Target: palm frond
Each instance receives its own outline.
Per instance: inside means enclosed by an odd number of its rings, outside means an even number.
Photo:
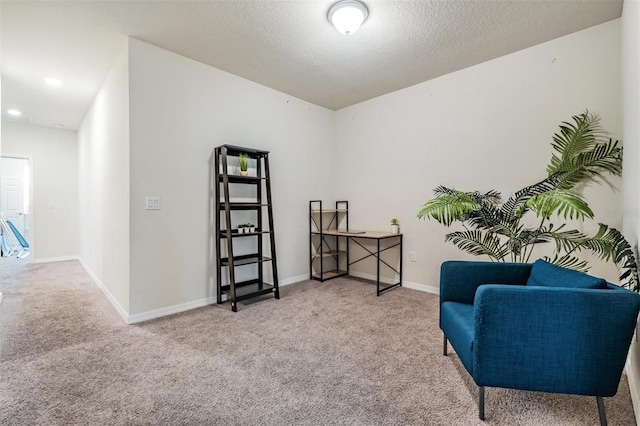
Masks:
[[[489,256],[493,260],[501,261],[509,254],[508,250],[496,234],[483,232],[478,230],[470,230],[466,231],[460,231],[447,234],[444,241],[450,241],[461,250],[476,256],[485,255]]]
[[[526,207],[535,212],[538,217],[549,219],[552,215],[556,214],[567,219],[576,219],[593,218],[593,212],[580,194],[572,190],[566,189],[556,189],[533,196],[525,203]]]
[[[543,259],[547,260],[547,261],[556,265],[587,273],[589,269],[588,264],[585,260],[580,259],[574,256],[566,254],[562,256],[556,253],[553,258],[545,257]]]
[[[501,200],[501,194],[497,191],[491,190],[488,192],[483,194],[479,192],[471,192],[465,193],[471,196],[481,197],[479,198],[494,203],[499,203]],[[462,192],[453,188],[448,188],[441,185],[433,189],[435,196],[444,195],[456,195]]]
[[[636,253],[622,234],[616,229],[604,224],[599,223],[599,229],[592,237],[575,230],[551,233],[557,244],[557,253],[565,252],[567,257],[572,253],[586,249],[590,251],[603,261],[613,261],[620,268],[621,272],[619,278],[623,286],[629,288],[634,291],[640,291],[638,269]]]
[[[465,219],[470,225],[482,229],[492,229],[500,226],[502,221],[502,217],[500,213],[500,208],[499,204],[501,200],[501,196],[499,192],[492,190],[486,193],[474,192],[469,192],[468,194],[473,197],[480,206],[479,209],[469,213]]]
[[[523,246],[554,241],[554,237],[549,229],[545,227],[542,227],[538,229],[526,229],[522,230],[519,234],[511,239],[514,241],[518,241],[519,244]]]
[[[616,229],[600,223],[600,229],[598,234],[602,234],[601,239],[610,243],[611,247],[611,251],[609,256],[595,252],[598,256],[604,260],[612,259],[618,266],[622,270],[619,277],[623,286],[637,292],[640,291],[638,272],[637,255],[637,250],[634,250],[621,232]]]
[[[519,221],[522,216],[527,210],[526,203],[530,198],[543,193],[556,189],[558,186],[556,180],[547,178],[546,179],[521,189],[511,196],[503,205],[501,209],[501,212],[505,220],[515,221]]]
[[[601,181],[605,179],[606,175],[620,176],[622,172],[622,149],[618,141],[608,140],[610,141],[595,146],[592,150],[581,153],[575,157],[570,161],[563,163],[559,169],[549,176],[549,179],[555,181],[558,188],[566,188],[570,189],[579,183],[588,183]]]
[[[598,116],[585,111],[584,113],[578,115],[572,116],[574,123],[564,122],[561,123],[559,133],[554,134],[553,139],[552,146],[555,151],[547,168],[548,175],[552,175],[561,170],[567,170],[568,165],[579,155],[590,150],[607,139],[606,134],[600,125],[600,120]]]
[[[586,244],[589,239],[589,236],[577,230],[568,230],[566,231],[560,230],[564,227],[559,227],[558,229],[549,231],[549,235],[553,238],[556,243],[556,252],[564,252],[571,253],[576,251],[580,251],[582,247]]]
[[[459,220],[463,220],[471,213],[478,210],[482,207],[473,195],[460,191],[443,187],[438,187],[435,191],[438,195],[425,203],[416,216],[422,219],[427,218],[431,218],[448,227],[455,221]]]

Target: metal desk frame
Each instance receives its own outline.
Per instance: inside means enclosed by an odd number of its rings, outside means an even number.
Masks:
[[[403,257],[402,252],[403,234],[398,234],[369,231],[351,231],[329,230],[324,230],[322,234],[329,235],[335,235],[347,238],[347,242],[352,241],[365,250],[368,254],[354,261],[348,262],[348,269],[351,265],[374,256],[377,260],[376,282],[377,288],[377,297],[394,288],[402,286],[402,267]],[[380,284],[380,273],[381,263],[386,266],[394,272],[399,275],[399,281],[382,288]],[[399,247],[399,265],[398,270],[381,258],[381,253],[395,247]],[[360,239],[376,240],[376,251],[370,250],[358,241]],[[381,240],[388,240],[396,237],[399,241],[381,250]]]

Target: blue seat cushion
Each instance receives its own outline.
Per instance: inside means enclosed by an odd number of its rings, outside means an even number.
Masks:
[[[473,376],[473,352],[474,330],[474,305],[448,301],[441,304],[441,328],[468,372]]]
[[[607,289],[607,284],[605,280],[601,278],[593,277],[584,273],[559,266],[540,259],[534,263],[528,280],[526,286],[533,286],[593,289]]]

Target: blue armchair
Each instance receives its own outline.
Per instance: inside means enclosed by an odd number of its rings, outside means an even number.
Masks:
[[[484,386],[548,392],[596,396],[601,425],[606,425],[606,416],[602,399],[616,394],[640,309],[640,295],[597,278],[538,260],[535,264],[453,261],[442,263],[440,282],[440,326],[444,334],[443,354],[447,356],[447,341],[451,344],[466,369],[479,387],[479,418],[484,420]]]

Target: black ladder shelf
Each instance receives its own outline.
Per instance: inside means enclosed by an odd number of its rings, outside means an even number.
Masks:
[[[279,299],[279,287],[278,283],[269,168],[268,152],[254,149],[229,145],[223,145],[215,148],[215,176],[216,198],[215,219],[217,248],[216,252],[217,262],[216,271],[217,293],[217,303],[222,304],[222,295],[226,294],[231,303],[232,311],[237,313],[237,302],[259,296],[273,293],[276,299]],[[241,154],[247,155],[251,164],[255,164],[255,172],[248,177],[229,172]],[[233,229],[233,224],[237,224],[239,217],[247,218],[247,214],[255,220],[257,225],[254,231],[241,233]],[[243,246],[251,246],[251,253],[234,256],[234,240],[243,239]],[[243,275],[249,275],[249,265],[255,265],[252,278],[236,282],[237,268],[243,268]],[[269,239],[270,247],[269,258],[263,251],[263,243],[265,238]],[[242,201],[233,201],[234,188],[243,195]],[[247,189],[241,190],[239,185],[248,185],[251,196],[249,201],[246,200]],[[265,281],[269,263],[271,265],[271,282]],[[226,284],[223,286],[223,268],[226,269]]]

